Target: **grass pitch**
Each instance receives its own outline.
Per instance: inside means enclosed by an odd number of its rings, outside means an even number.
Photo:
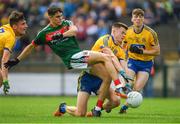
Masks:
[[[59,104],[61,102],[66,101],[67,104],[71,105],[75,105],[76,103],[76,97],[43,97],[31,96],[33,97],[27,96],[0,96],[0,123],[110,123],[164,123],[180,123],[180,98],[170,98],[166,99],[158,98],[148,99],[144,99],[143,104],[138,108],[134,109],[130,108],[127,114],[118,114],[119,110],[119,108],[114,109],[111,113],[107,114],[109,113],[102,112],[102,117],[98,118],[75,117],[66,114],[62,117],[53,117],[52,113],[53,113]],[[92,97],[89,102],[89,111],[95,104],[97,99],[96,97]]]

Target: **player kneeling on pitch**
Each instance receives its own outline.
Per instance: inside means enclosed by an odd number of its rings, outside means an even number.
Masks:
[[[98,77],[88,73],[89,72],[83,71],[80,76],[78,80],[78,88],[77,102],[77,106],[70,106],[63,102],[64,103],[61,103],[54,114],[54,116],[61,116],[66,113],[67,113],[74,116],[92,116],[92,113],[90,112],[87,113],[87,109],[89,97],[90,97],[91,93],[98,95],[100,88],[100,87],[102,83],[102,79]],[[110,87],[108,93],[106,97],[109,100],[104,104],[103,105],[103,109],[107,112],[109,113],[111,110],[112,109],[119,106],[120,102],[120,97],[116,95],[113,89],[111,88]]]

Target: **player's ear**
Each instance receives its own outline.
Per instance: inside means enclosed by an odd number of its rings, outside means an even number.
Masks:
[[[50,19],[54,16],[52,15],[50,15],[46,14],[45,17],[46,15],[48,19]]]
[[[16,30],[18,26],[15,24],[13,24],[12,27],[15,31]]]
[[[134,19],[134,18],[132,16],[131,21],[132,23]]]
[[[47,14],[47,18],[50,19],[53,17],[49,15],[48,16]]]

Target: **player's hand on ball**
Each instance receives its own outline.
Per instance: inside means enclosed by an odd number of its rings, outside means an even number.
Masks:
[[[7,61],[9,62],[4,63],[4,67],[9,69],[14,66],[18,64],[20,62],[19,59],[15,58],[16,59],[11,59]]]
[[[9,91],[10,88],[8,80],[4,80],[3,83],[3,91],[5,95],[7,95]]]

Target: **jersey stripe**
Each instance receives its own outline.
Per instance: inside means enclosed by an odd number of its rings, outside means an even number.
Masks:
[[[156,32],[152,29],[150,27],[144,26],[145,29],[149,31],[152,35],[153,36],[155,45],[158,45],[158,38]]]
[[[108,47],[108,43],[110,36],[108,34],[108,36],[103,38],[103,44],[104,46]]]

